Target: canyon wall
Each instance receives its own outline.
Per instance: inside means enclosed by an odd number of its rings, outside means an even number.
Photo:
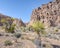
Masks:
[[[40,21],[40,22],[44,23],[44,24],[46,27],[51,26],[56,26],[60,24],[60,0],[55,0],[52,2],[47,3],[49,4],[42,4],[42,6],[37,8],[32,11],[31,19],[29,25],[30,25],[36,21]]]

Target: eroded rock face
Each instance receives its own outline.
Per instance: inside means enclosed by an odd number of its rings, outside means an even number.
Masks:
[[[60,24],[60,0],[55,0],[54,2],[50,2],[47,4],[43,4],[42,7],[38,7],[37,9],[33,10],[30,22],[30,25],[36,21],[38,21],[38,20],[43,23],[44,23],[45,26],[55,26],[59,24]]]
[[[0,13],[0,22],[0,26],[3,26],[3,22],[1,20],[3,20],[9,23],[10,24],[14,23],[13,22],[12,18],[6,15],[4,15]]]
[[[4,15],[0,13],[0,25],[1,27],[3,24],[1,21],[2,20],[8,21],[9,24],[12,24],[13,23],[19,26],[25,26],[25,23],[20,19],[21,20],[17,19],[13,19],[13,18],[6,15]]]
[[[12,22],[15,24],[16,24],[16,26],[19,26],[17,27],[22,26],[26,26],[24,22],[20,19],[21,20],[18,19],[16,19]]]

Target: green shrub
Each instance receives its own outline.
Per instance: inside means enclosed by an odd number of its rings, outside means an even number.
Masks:
[[[22,34],[16,33],[13,35],[17,38],[20,38],[22,36],[20,35]]]
[[[7,20],[3,18],[2,20],[1,18],[1,21],[4,25],[5,31],[9,33],[14,33],[14,31],[16,24],[10,24],[8,20],[7,22]],[[15,20],[13,18],[10,20]]]
[[[24,32],[26,31],[25,27],[21,26],[20,29],[23,33]]]
[[[32,26],[28,26],[26,27],[28,31],[32,31],[33,30]]]
[[[14,33],[15,28],[15,24],[13,25],[12,25],[8,28],[4,29],[6,30],[6,32],[10,33]]]
[[[12,45],[12,42],[8,40],[7,39],[4,43],[6,47],[7,46],[10,45],[8,46]]]
[[[57,29],[54,31],[58,32],[58,29]]]
[[[33,22],[32,26],[35,31],[39,34],[39,32],[43,33],[45,29],[44,26],[45,25],[41,22],[38,21],[34,23]]]
[[[1,22],[4,23],[7,21],[5,19],[1,19]]]
[[[12,21],[16,20],[14,19],[16,18],[11,18]]]

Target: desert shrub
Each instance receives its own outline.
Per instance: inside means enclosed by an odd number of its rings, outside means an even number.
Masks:
[[[20,35],[22,34],[16,33],[13,35],[17,38],[20,38],[22,36]]]
[[[29,31],[33,31],[33,30],[32,26],[27,26],[27,30]]]
[[[3,23],[7,21],[5,19],[1,19],[2,24]]]
[[[38,35],[38,41],[40,38],[40,45],[39,43],[40,47],[41,48],[42,48],[41,40],[40,36],[41,38],[41,34],[45,35],[44,31],[45,33],[44,29],[45,31],[44,24],[42,22],[38,21],[36,21],[36,22],[32,24],[32,26],[35,31]]]
[[[1,19],[1,21],[4,25],[5,31],[9,33],[14,33],[15,25],[16,24],[10,24],[9,21],[5,20],[6,19]]]
[[[14,33],[15,28],[15,24],[11,25],[9,28],[5,28],[6,32],[10,33]]]
[[[14,19],[16,18],[11,18],[12,21],[16,20]]]
[[[25,27],[21,26],[20,29],[23,33],[24,32],[26,31]]]
[[[57,29],[54,31],[58,32],[58,29]]]
[[[44,24],[41,22],[38,21],[34,23],[33,22],[32,26],[35,31],[39,34],[39,32],[43,33],[45,28],[44,29]]]
[[[21,26],[20,28],[21,32],[24,32],[33,31],[33,30],[32,26],[27,26],[25,27]]]
[[[8,46],[12,45],[12,42],[10,40],[6,40],[4,43],[6,47],[7,46],[10,45]]]

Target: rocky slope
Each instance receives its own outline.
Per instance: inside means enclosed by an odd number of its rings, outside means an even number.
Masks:
[[[2,24],[1,19],[3,21],[5,21],[3,20],[8,21],[9,24],[12,24],[13,23],[20,26],[25,26],[25,25],[21,19],[19,20],[20,19],[15,19],[6,15],[0,14],[0,26],[3,26],[3,22]]]
[[[44,23],[46,27],[49,26],[56,26],[60,24],[60,0],[55,0],[52,2],[47,3],[49,4],[44,4],[40,7],[39,7],[34,10],[33,11],[31,16],[30,25],[34,22],[39,20],[40,22]]]
[[[0,14],[0,48],[40,48],[40,40],[42,44],[42,47],[45,48],[60,48],[60,25],[59,27],[60,21],[60,0],[56,0],[52,2],[50,2],[47,4],[43,4],[42,7],[38,7],[37,9],[33,10],[30,22],[28,23],[24,23],[21,19],[19,20],[20,19],[15,19],[2,14]],[[45,26],[49,28],[45,28],[44,32],[46,32],[46,35],[41,34],[41,36],[39,40],[38,38],[38,34],[32,30],[28,28],[27,24],[28,25],[29,24],[30,25],[36,21],[39,21],[43,23],[44,23]],[[16,24],[15,28],[15,32],[14,33],[10,32],[6,32],[4,29],[6,28],[3,28],[4,23],[2,22],[5,22],[6,21],[10,24]],[[24,27],[21,27],[22,26]],[[48,27],[49,26],[51,27]],[[53,27],[54,26],[56,27]]]

